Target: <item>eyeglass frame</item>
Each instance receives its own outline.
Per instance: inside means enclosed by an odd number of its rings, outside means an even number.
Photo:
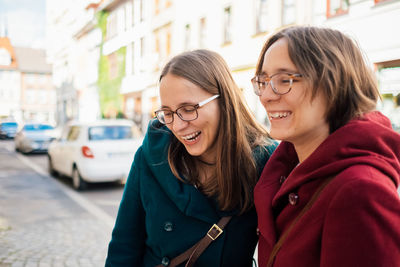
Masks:
[[[253,88],[254,93],[258,96],[261,96],[266,87],[267,87],[270,82],[272,90],[276,95],[284,95],[290,92],[292,88],[293,83],[293,79],[296,77],[298,78],[303,76],[302,74],[298,73],[282,72],[278,72],[268,77],[267,75],[257,75],[252,78],[251,81]],[[277,75],[279,75],[280,74],[286,74],[290,76],[290,83],[288,91],[284,93],[279,93],[275,87],[272,81],[272,78]],[[266,76],[266,81],[262,82],[258,81],[258,80],[260,76]],[[263,84],[264,88],[262,91],[259,84]],[[257,86],[258,88],[255,87]]]
[[[155,111],[155,116],[158,120],[161,123],[167,125],[165,124],[170,124],[174,122],[174,118],[173,114],[175,114],[183,121],[193,121],[197,119],[198,117],[198,109],[202,107],[213,100],[219,97],[221,95],[214,95],[194,105],[188,104],[183,105],[178,108],[174,111],[170,109],[163,108]],[[193,107],[194,110],[196,114],[195,118],[190,120],[184,119],[180,113],[178,113],[178,110],[184,107],[189,107],[187,106]],[[164,118],[164,122],[160,120],[159,116],[157,115],[162,111],[164,111],[167,110],[171,112],[172,114],[172,118],[171,122],[166,123]]]

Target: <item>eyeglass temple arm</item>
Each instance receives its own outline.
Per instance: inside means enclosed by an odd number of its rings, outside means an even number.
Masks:
[[[198,103],[198,107],[201,107],[206,104],[219,97],[219,95],[215,95],[203,101]]]

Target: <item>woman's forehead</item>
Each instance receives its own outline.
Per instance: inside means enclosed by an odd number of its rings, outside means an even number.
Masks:
[[[288,42],[285,38],[281,38],[272,44],[266,51],[264,55],[264,58],[261,70],[261,73],[269,76],[279,72],[292,72],[297,70],[296,66],[291,59],[289,55],[288,48]]]

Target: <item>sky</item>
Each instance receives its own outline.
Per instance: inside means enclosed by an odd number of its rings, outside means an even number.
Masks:
[[[0,0],[0,30],[6,23],[8,30],[8,36],[10,39],[13,46],[40,48],[44,48],[45,42],[45,25],[46,21],[45,6],[45,0]]]

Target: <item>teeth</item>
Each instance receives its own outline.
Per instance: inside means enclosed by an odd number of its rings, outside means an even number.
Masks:
[[[272,118],[283,118],[287,117],[290,113],[291,112],[276,112],[272,113],[269,113],[269,116]]]
[[[200,134],[200,130],[199,132],[196,132],[192,134],[184,136],[182,136],[182,139],[187,140],[193,139],[199,135]]]

